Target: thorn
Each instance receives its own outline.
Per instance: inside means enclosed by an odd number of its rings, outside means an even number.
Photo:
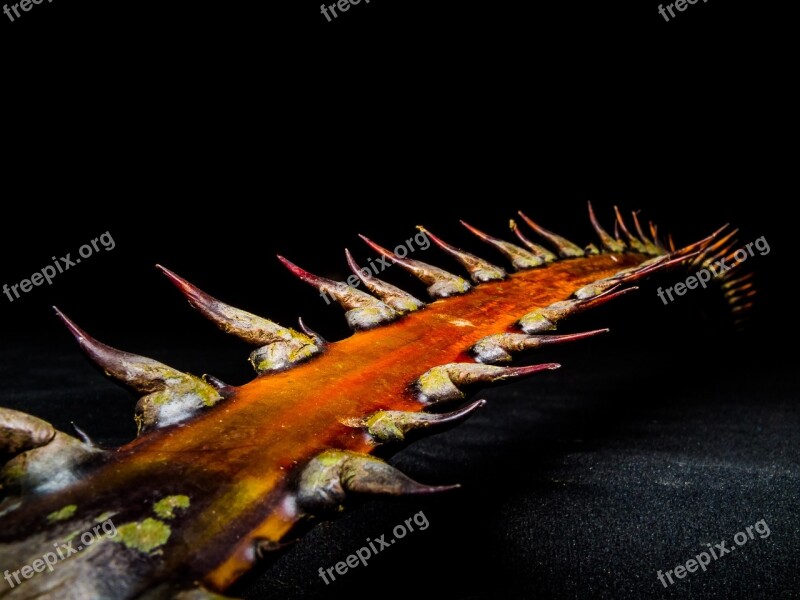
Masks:
[[[247,343],[258,346],[281,342],[291,345],[295,351],[304,346],[313,344],[312,340],[291,329],[283,327],[271,321],[248,312],[228,305],[206,293],[168,269],[160,265],[155,266],[185,295],[191,305],[203,315],[214,323],[224,332],[235,335]]]
[[[338,282],[322,277],[317,276],[299,267],[282,256],[278,255],[278,259],[296,276],[321,292],[329,295],[335,300],[347,311],[345,316],[349,326],[355,331],[369,329],[393,321],[400,316],[395,310],[374,297],[342,282]]]
[[[375,457],[348,451],[336,450],[326,450],[311,460],[301,473],[297,491],[297,502],[305,510],[311,512],[334,509],[344,502],[348,493],[380,494],[392,496],[426,494],[448,491],[461,487],[457,485],[441,486],[429,486],[416,482],[395,468]]]
[[[749,302],[746,304],[738,306],[734,306],[731,310],[732,313],[738,313],[747,311],[753,307],[754,306],[754,302]]]
[[[672,254],[676,256],[682,256],[686,254],[694,253],[697,254],[707,249],[710,244],[729,226],[729,224],[725,224],[710,235],[694,243],[673,252]]]
[[[627,227],[617,206],[615,204],[614,208],[619,226],[619,229],[621,229],[628,241],[630,248],[636,252],[642,253],[646,253],[646,248],[643,242],[631,234]]]
[[[365,423],[368,433],[379,443],[399,442],[404,441],[406,435],[410,432],[431,428],[438,429],[447,425],[460,423],[486,404],[486,400],[477,400],[461,408],[448,413],[437,413],[394,411],[379,411],[368,418]]]
[[[491,335],[481,339],[471,348],[471,352],[477,361],[486,364],[494,364],[502,362],[508,362],[512,360],[512,353],[538,348],[544,346],[580,340],[602,333],[606,333],[610,330],[606,328],[579,333],[559,335],[539,335],[533,336],[523,333],[504,333]]]
[[[536,244],[527,238],[522,232],[516,223],[514,219],[509,219],[509,228],[515,233],[518,238],[530,251],[533,254],[544,261],[546,264],[558,260],[557,256],[542,246]]]
[[[519,216],[536,232],[550,241],[556,248],[560,257],[565,258],[582,257],[584,254],[582,249],[578,246],[565,238],[554,233],[540,226],[534,222],[521,211],[518,211]]]
[[[738,233],[739,229],[737,228],[730,232],[722,238],[707,246],[692,263],[692,266],[703,264],[708,260],[712,253],[717,251],[734,236]],[[718,254],[717,258],[719,258]]]
[[[419,279],[427,286],[428,293],[434,298],[442,298],[465,293],[471,289],[471,285],[462,278],[439,268],[420,261],[401,257],[382,247],[359,233],[359,237],[378,253],[396,263]]]
[[[752,283],[747,283],[731,288],[726,287],[725,283],[722,284],[722,286],[725,291],[725,295],[733,295],[739,293],[746,292],[747,290],[754,289],[754,283],[750,282]]]
[[[82,430],[78,427],[74,421],[69,421],[74,430],[82,441],[87,445],[92,447],[95,445],[89,436]]]
[[[378,297],[386,304],[402,315],[422,308],[425,304],[412,295],[397,287],[381,280],[371,275],[370,270],[366,267],[362,268],[356,263],[348,249],[345,249],[346,260],[350,268],[353,272],[365,286],[369,290]],[[369,276],[364,276],[363,270],[370,274]]]
[[[517,325],[527,334],[535,334],[555,330],[562,320],[591,308],[604,304],[623,295],[639,289],[635,286],[620,289],[620,284],[593,296],[582,299],[572,299],[555,303],[528,313],[518,320]]]
[[[729,245],[715,254],[709,256],[702,261],[702,266],[707,267],[712,264],[723,258],[727,261],[728,259],[732,259],[735,253],[729,253],[737,244],[739,240],[734,240]],[[692,265],[696,265],[698,260],[692,261]],[[698,258],[702,257],[702,255],[707,253],[701,253]]]
[[[223,382],[219,379],[209,374],[204,374],[201,379],[215,389],[224,399],[235,392],[236,387]]]
[[[106,374],[128,385],[139,392],[147,394],[137,402],[137,420],[142,431],[174,424],[187,419],[202,410],[215,404],[223,398],[213,387],[197,377],[177,370],[152,359],[115,349],[96,340],[83,331],[57,308],[53,307],[57,315],[65,324],[89,358],[104,370]]]
[[[481,383],[488,383],[526,376],[546,370],[554,370],[561,366],[557,363],[547,363],[522,367],[500,367],[474,363],[450,363],[430,369],[417,380],[417,387],[420,400],[427,404],[431,404],[461,399],[466,395],[458,388]]]
[[[722,285],[723,289],[727,289],[735,287],[742,283],[746,282],[749,279],[753,278],[755,272],[750,272],[740,277],[735,279],[725,281]],[[754,285],[751,282],[748,286]],[[745,287],[741,289],[746,289]]]
[[[501,268],[493,265],[487,261],[470,253],[461,250],[445,242],[427,230],[422,226],[417,226],[418,230],[424,233],[440,248],[452,256],[468,271],[473,282],[477,283],[481,283],[489,281],[502,280],[507,276],[505,271]]]
[[[751,291],[737,295],[728,296],[728,300],[731,305],[739,304],[744,301],[757,295],[757,290],[751,290]]]
[[[53,307],[56,313],[76,339],[84,352],[108,374],[140,392],[148,393],[163,390],[169,380],[174,379],[186,379],[185,374],[154,360],[112,348],[94,339],[81,329],[57,308]]]
[[[676,246],[675,244],[671,233],[668,233],[668,246],[671,253],[677,252],[676,251]]]
[[[547,262],[543,256],[534,254],[512,243],[488,235],[462,220],[461,224],[483,241],[493,246],[508,258],[515,269],[520,270],[533,268],[541,266]]]
[[[625,251],[626,247],[625,243],[620,240],[611,237],[602,227],[597,219],[590,201],[587,201],[588,206],[590,221],[597,234],[600,239],[601,243],[606,250],[612,253],[621,253]]]
[[[639,238],[643,243],[648,254],[655,255],[660,255],[661,253],[655,244],[646,236],[638,218],[638,211],[632,211],[633,218],[635,227],[639,235]]]
[[[307,327],[303,321],[302,317],[298,317],[298,323],[300,328],[303,333],[313,339],[317,346],[324,347],[328,345],[328,342],[321,336],[313,330]]]
[[[611,276],[593,282],[575,291],[572,296],[578,299],[587,299],[612,289],[623,283],[630,284],[652,274],[657,271],[662,270],[679,263],[687,261],[691,258],[697,256],[698,252],[684,254],[685,249],[674,254],[662,255],[645,261],[637,266],[625,269]]]
[[[655,245],[661,253],[665,253],[666,249],[664,245],[660,239],[658,235],[658,227],[652,222],[654,221],[649,221],[649,225],[651,236]]]

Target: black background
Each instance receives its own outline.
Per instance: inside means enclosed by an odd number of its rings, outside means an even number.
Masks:
[[[797,398],[792,290],[794,238],[789,208],[796,195],[792,158],[787,18],[767,4],[711,1],[694,5],[666,24],[652,3],[416,4],[371,0],[327,24],[315,3],[165,6],[56,1],[36,6],[15,24],[0,15],[5,70],[2,283],[13,284],[108,230],[117,243],[12,303],[0,295],[2,405],[33,413],[68,431],[73,420],[98,442],[112,447],[132,439],[134,395],[106,380],[87,362],[52,313],[54,303],[100,340],[194,373],[208,372],[237,385],[249,379],[248,347],[202,320],[152,265],[162,263],[221,299],[293,327],[298,315],[331,341],[348,335],[340,311],[287,273],[274,257],[277,252],[320,275],[345,277],[344,246],[362,260],[371,255],[357,238],[359,232],[392,247],[414,234],[417,223],[465,248],[501,262],[457,224],[459,217],[506,238],[507,220],[520,208],[547,226],[583,244],[594,239],[584,205],[589,198],[610,226],[611,205],[639,209],[686,243],[728,221],[740,227],[743,244],[765,235],[772,252],[750,259],[761,290],[748,332],[731,336],[714,295],[697,293],[664,308],[651,288],[574,322],[568,330],[610,325],[612,335],[573,347],[540,352],[527,360],[563,362],[561,371],[479,394],[490,404],[465,425],[410,446],[391,461],[421,482],[463,484],[462,490],[436,499],[362,502],[336,520],[322,525],[232,590],[243,598],[416,594],[439,588],[452,598],[796,597],[798,531]],[[655,576],[764,517],[772,536],[757,539],[665,591]],[[422,509],[431,524],[327,587],[315,572],[331,566]],[[423,287],[394,269],[385,278],[424,297]],[[434,248],[424,259],[453,268]]]

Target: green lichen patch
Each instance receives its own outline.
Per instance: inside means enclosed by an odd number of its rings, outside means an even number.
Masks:
[[[77,509],[77,505],[67,505],[57,511],[52,512],[47,516],[47,520],[52,523],[67,520],[73,516]]]
[[[153,509],[156,515],[164,519],[170,519],[174,517],[176,509],[187,509],[190,505],[190,498],[185,495],[175,495],[171,496],[168,496],[159,501],[154,504]]]
[[[92,520],[96,523],[99,523],[107,520],[114,516],[116,514],[115,512],[107,511],[96,517]]]
[[[162,521],[151,518],[147,518],[140,522],[132,522],[121,525],[117,529],[119,535],[112,540],[115,542],[123,543],[126,547],[145,553],[150,553],[165,544],[168,540],[171,534],[171,528]]]

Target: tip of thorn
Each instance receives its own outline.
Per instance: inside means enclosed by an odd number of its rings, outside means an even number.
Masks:
[[[436,486],[430,487],[431,491],[436,492],[444,492],[456,490],[462,488],[461,484],[451,484],[453,485]]]
[[[55,306],[52,306],[57,316],[64,324],[71,333],[77,338],[86,338],[87,336],[83,330],[82,330],[59,309]]]

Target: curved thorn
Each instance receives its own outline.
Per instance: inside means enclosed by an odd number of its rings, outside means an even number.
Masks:
[[[649,225],[651,236],[655,245],[662,253],[666,252],[666,248],[660,239],[658,235],[658,229],[657,225],[652,222],[654,221],[649,221]]]
[[[399,442],[403,441],[409,432],[431,428],[438,429],[447,425],[460,423],[486,404],[486,400],[477,400],[461,408],[447,413],[437,413],[394,411],[379,411],[368,418],[365,423],[366,431],[379,443]]]
[[[731,305],[735,305],[740,303],[748,299],[755,297],[757,294],[757,290],[751,290],[751,291],[737,295],[732,295],[728,296],[728,301]]]
[[[739,229],[738,228],[733,230],[721,238],[707,245],[696,259],[692,262],[692,266],[703,264],[708,260],[712,253],[716,252],[720,249],[734,236],[738,233]],[[719,230],[715,233],[718,234]]]
[[[643,242],[647,253],[653,255],[658,255],[662,254],[657,246],[645,234],[643,228],[640,223],[638,216],[639,211],[632,211],[635,227],[639,235],[639,239]]]
[[[323,294],[329,294],[347,311],[345,316],[350,327],[354,330],[360,330],[367,329],[393,321],[400,316],[396,311],[376,298],[342,282],[338,282],[312,274],[278,254],[278,259],[298,278],[315,288]]]
[[[521,270],[538,267],[546,263],[545,258],[536,255],[516,245],[501,239],[489,235],[461,220],[460,223],[481,240],[493,246],[508,258],[515,269]]]
[[[416,482],[398,470],[379,459],[369,455],[340,450],[326,450],[312,459],[301,473],[296,494],[298,504],[305,510],[310,512],[336,508],[344,502],[348,493],[359,493],[380,494],[396,496],[414,494],[429,494],[457,489],[460,485],[438,486],[429,486]]]
[[[702,266],[707,267],[715,263],[721,259],[726,262],[734,257],[735,253],[736,252],[730,253],[731,249],[737,245],[738,241],[734,240],[733,242],[723,249],[712,255],[710,255],[701,262]],[[696,264],[696,258],[692,265]]]
[[[85,353],[109,375],[146,395],[137,402],[136,417],[140,432],[154,428],[168,426],[185,420],[220,401],[222,397],[214,387],[195,376],[179,371],[152,359],[115,349],[100,342],[89,336],[54,306],[56,313],[74,336]]]
[[[542,246],[536,244],[527,238],[521,231],[514,220],[510,218],[509,223],[510,229],[514,232],[523,244],[529,249],[531,253],[540,258],[546,263],[554,262],[559,259],[556,255]]]
[[[88,446],[93,447],[95,446],[94,442],[91,439],[74,421],[69,421],[74,430],[77,434],[83,443],[84,443]]]
[[[635,211],[631,211],[632,217],[634,222],[634,226],[638,234],[638,239],[646,245],[653,245],[651,241],[645,234],[638,217],[638,213],[642,211],[637,210]]]
[[[625,236],[631,249],[636,252],[642,253],[646,253],[646,248],[643,242],[630,233],[621,215],[619,208],[615,204],[614,208],[619,226],[619,228]]]
[[[298,323],[300,328],[303,333],[313,339],[316,344],[321,347],[327,346],[328,342],[323,337],[313,330],[307,327],[303,321],[302,317],[298,317]]]
[[[623,241],[614,238],[603,229],[596,217],[591,201],[587,201],[590,220],[592,225],[600,239],[601,243],[606,250],[612,253],[623,253],[627,247]]]
[[[440,248],[455,258],[468,272],[474,283],[481,283],[489,281],[502,280],[507,276],[506,271],[477,256],[459,249],[445,242],[430,232],[422,226],[417,226],[417,229],[423,233],[435,243]]]
[[[728,280],[721,284],[724,289],[731,288],[745,282],[750,279],[754,276],[754,272],[750,272],[735,279]],[[752,287],[753,283],[752,282],[747,285]]]
[[[534,374],[542,371],[558,369],[561,365],[557,363],[547,363],[521,367],[501,367],[486,365],[478,363],[451,363],[431,368],[416,381],[420,401],[429,404],[461,399],[465,396],[460,387],[483,383],[490,383]]]
[[[362,268],[356,263],[348,249],[344,249],[348,265],[353,272],[365,286],[367,289],[400,314],[404,314],[415,311],[423,307],[425,304],[412,295],[406,292],[400,288],[385,282],[373,276],[367,267]],[[369,275],[363,274],[365,270]]]
[[[401,257],[375,243],[359,233],[360,238],[374,250],[386,258],[390,259],[415,276],[428,286],[427,291],[434,298],[442,298],[465,293],[471,289],[471,285],[462,278],[439,268],[420,261]]]
[[[634,286],[620,289],[620,283],[601,292],[583,299],[573,299],[557,302],[542,308],[537,309],[526,314],[517,321],[517,325],[527,334],[540,333],[555,330],[562,320],[591,308],[598,306],[638,289],[638,287]]]
[[[610,329],[601,329],[578,333],[558,335],[538,335],[534,336],[523,333],[504,333],[491,335],[483,338],[474,344],[470,350],[477,361],[487,364],[495,364],[501,362],[509,362],[513,358],[512,353],[534,349],[544,346],[580,340],[591,337],[601,333],[607,333]]]
[[[186,379],[186,374],[152,359],[115,349],[100,342],[90,336],[61,312],[57,307],[53,307],[57,315],[76,339],[83,351],[109,375],[129,385],[140,392],[149,393],[161,390],[173,379]]]
[[[225,383],[212,375],[208,374],[204,374],[202,377],[203,381],[204,381],[212,387],[219,392],[222,397],[227,397],[235,391],[236,387]]]
[[[550,231],[538,225],[521,211],[518,211],[518,215],[536,232],[543,237],[549,240],[557,249],[559,256],[563,258],[567,258],[580,257],[584,256],[583,250],[578,246],[565,238]]]
[[[192,306],[226,333],[233,334],[249,344],[260,346],[277,342],[293,342],[296,347],[312,344],[312,340],[289,328],[285,328],[269,320],[226,304],[206,293],[170,270],[160,265],[155,266],[182,292]]]

